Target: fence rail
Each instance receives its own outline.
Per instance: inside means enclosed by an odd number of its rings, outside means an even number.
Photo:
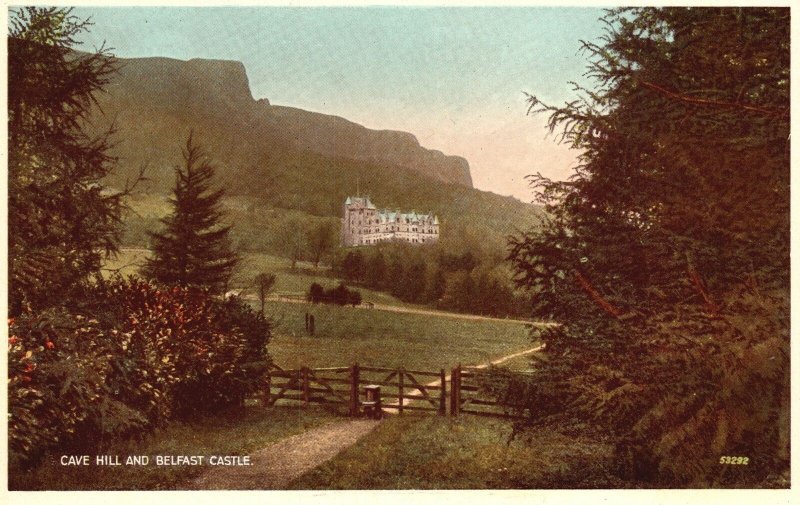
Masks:
[[[298,401],[304,404],[317,403],[347,407],[350,416],[360,416],[364,410],[393,411],[401,414],[405,411],[425,411],[454,416],[461,414],[510,418],[516,417],[513,407],[491,395],[481,380],[488,370],[458,366],[454,367],[448,377],[444,369],[437,371],[408,370],[402,367],[396,368],[361,366],[357,363],[347,367],[336,367],[284,369],[274,365],[265,375],[265,384],[261,397],[263,403],[268,406],[280,401]],[[367,388],[374,395],[378,391],[377,406],[375,398],[361,398],[367,394]]]

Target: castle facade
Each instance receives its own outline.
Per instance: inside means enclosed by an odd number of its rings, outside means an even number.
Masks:
[[[388,241],[402,241],[414,244],[426,244],[438,241],[439,235],[439,221],[437,216],[431,214],[403,213],[399,211],[378,210],[368,197],[347,197],[343,205],[343,214],[341,230],[342,246],[349,247],[363,245],[370,245]]]

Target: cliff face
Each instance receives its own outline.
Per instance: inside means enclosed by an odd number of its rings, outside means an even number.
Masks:
[[[263,112],[269,122],[273,124],[279,138],[301,149],[331,156],[372,162],[379,165],[390,166],[401,166],[415,170],[428,177],[465,186],[472,187],[472,182],[469,165],[466,159],[456,156],[448,156],[437,150],[429,150],[421,147],[415,136],[406,132],[386,130],[371,130],[342,118],[281,106],[270,106],[264,108]]]
[[[231,61],[195,59],[184,61],[166,58],[137,58],[135,59],[120,59],[120,70],[107,88],[109,95],[120,99],[135,98],[144,106],[155,107],[162,107],[167,110],[195,110],[199,112],[211,108],[224,112],[243,112],[254,104],[244,66],[241,62]]]
[[[94,127],[101,128],[114,121],[120,141],[114,153],[119,156],[121,168],[116,177],[121,180],[143,164],[149,165],[148,176],[154,189],[168,187],[172,181],[171,167],[179,160],[179,147],[190,130],[194,130],[223,167],[221,175],[232,191],[256,177],[253,173],[242,174],[242,170],[256,170],[275,161],[280,154],[292,151],[329,157],[333,168],[336,158],[372,163],[376,170],[401,168],[433,180],[473,187],[467,160],[421,147],[414,136],[405,132],[371,130],[341,118],[288,107],[270,105],[269,100],[253,100],[244,66],[241,62],[193,59],[185,61],[163,58],[119,59],[120,70],[99,100],[104,115],[98,115]]]

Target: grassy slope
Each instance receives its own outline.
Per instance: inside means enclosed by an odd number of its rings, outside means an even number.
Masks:
[[[267,312],[277,320],[276,334],[270,345],[270,352],[275,362],[284,367],[306,366],[344,366],[357,362],[365,365],[394,367],[398,366],[435,371],[441,368],[448,369],[458,363],[477,364],[531,347],[529,334],[525,325],[513,322],[464,320],[434,315],[409,314],[344,307],[271,302]],[[306,335],[304,324],[305,312],[315,315],[316,329],[315,336]]]
[[[609,475],[608,466],[612,461],[611,447],[601,441],[581,439],[546,430],[534,432],[529,444],[519,440],[509,441],[511,426],[507,421],[464,416],[457,418],[405,415],[388,417],[377,429],[333,459],[292,483],[293,489],[409,489],[598,488],[627,486]]]
[[[359,187],[380,207],[438,213],[442,223],[442,242],[457,244],[467,241],[471,247],[481,247],[502,253],[505,249],[505,237],[517,228],[526,229],[539,223],[541,209],[514,199],[427,177],[419,172],[415,163],[401,165],[391,151],[384,151],[384,158],[368,161],[337,157],[359,142],[359,137],[342,137],[339,129],[313,128],[309,114],[299,112],[295,117],[285,108],[279,113],[252,100],[243,67],[224,63],[219,73],[208,73],[187,62],[160,60],[129,60],[104,95],[97,96],[104,114],[93,118],[91,128],[101,132],[113,121],[116,131],[112,154],[118,158],[118,165],[105,181],[112,187],[124,188],[144,165],[148,180],[137,186],[138,200],[161,199],[171,192],[174,181],[173,167],[181,163],[181,150],[191,129],[217,167],[216,180],[228,196],[238,200],[229,213],[235,232],[245,249],[275,253],[271,227],[275,223],[274,212],[297,212],[308,221],[327,219],[338,222],[344,198]],[[314,137],[324,137],[329,145],[326,156],[302,145]],[[129,215],[130,229],[152,228],[153,222]],[[143,234],[128,233],[126,245],[142,245]]]
[[[321,266],[315,270],[311,264],[304,262],[298,263],[296,272],[290,270],[290,260],[284,258],[262,253],[242,253],[242,260],[231,283],[232,289],[241,289],[244,295],[255,296],[256,290],[251,280],[259,273],[263,272],[276,274],[276,283],[272,292],[274,296],[285,295],[299,296],[306,293],[311,283],[316,282],[326,287],[335,287],[340,280],[328,275],[329,270]],[[148,250],[136,248],[123,248],[116,257],[108,260],[104,266],[106,275],[117,270],[124,276],[136,274],[149,254]],[[418,307],[402,301],[386,293],[362,288],[358,288],[364,301],[384,305]]]
[[[527,326],[509,321],[459,319],[442,315],[409,314],[338,306],[300,304],[271,301],[267,303],[267,314],[275,320],[276,328],[269,349],[276,363],[284,367],[309,366],[344,366],[356,362],[376,366],[400,366],[429,370],[448,369],[458,363],[477,364],[531,347]],[[275,293],[296,294],[305,292],[312,281],[330,286],[339,281],[321,274],[314,276],[309,264],[301,264],[302,272],[290,272],[287,259],[262,254],[246,254],[238,278],[242,286],[260,270],[277,273]],[[122,268],[122,275],[134,274],[148,252],[143,250],[123,249],[118,257],[105,266],[112,269]],[[380,304],[421,308],[417,306],[406,304],[387,294],[359,288],[365,300]],[[315,316],[315,336],[309,336],[304,329],[306,312]],[[513,361],[516,368],[524,368],[527,362],[524,357]]]
[[[507,249],[507,237],[519,230],[526,230],[538,225],[539,215],[534,207],[515,202],[505,201],[494,195],[456,186],[452,190],[453,194],[442,200],[434,194],[424,195],[430,189],[395,181],[399,186],[398,193],[415,192],[415,204],[406,204],[407,199],[395,194],[394,188],[384,195],[370,196],[376,204],[382,207],[435,212],[442,221],[440,241],[442,245],[457,252],[470,250],[474,253],[496,257],[504,257]],[[269,201],[269,196],[231,195],[223,200],[225,221],[232,225],[232,237],[240,250],[280,254],[282,249],[280,228],[282,223],[293,217],[310,228],[327,222],[338,232],[341,214],[341,200],[338,193],[331,195],[308,196],[310,201],[302,200],[302,188],[287,187],[285,191],[295,194],[293,202]],[[162,229],[159,219],[171,211],[166,196],[161,194],[140,194],[126,200],[132,211],[125,214],[124,223],[123,246],[144,247],[149,242],[148,232]],[[327,200],[322,209],[317,209],[312,202],[315,197]],[[296,185],[311,189],[318,181],[298,181]],[[342,187],[341,196],[349,193]]]
[[[185,482],[205,470],[209,466],[155,466],[154,455],[244,455],[275,441],[304,431],[312,427],[338,419],[332,412],[315,408],[301,409],[248,407],[243,415],[231,417],[221,416],[204,418],[188,424],[174,424],[139,441],[130,441],[101,445],[93,451],[83,448],[63,454],[106,454],[119,455],[121,460],[128,455],[149,455],[151,459],[149,466],[125,467],[95,466],[93,456],[91,465],[86,467],[62,466],[59,461],[61,453],[46,455],[42,464],[32,471],[23,473],[9,472],[9,485],[12,490],[30,489],[43,490],[130,490],[181,489]]]

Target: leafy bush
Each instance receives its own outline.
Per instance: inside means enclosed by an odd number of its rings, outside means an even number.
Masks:
[[[144,427],[147,423],[145,415],[115,395],[114,377],[122,372],[115,367],[118,345],[110,339],[97,320],[59,310],[54,309],[38,314],[25,313],[9,321],[9,375],[8,379],[9,419],[9,464],[15,466],[33,461],[48,447],[79,437],[119,435]]]
[[[328,289],[327,290],[317,283],[313,283],[310,287],[307,296],[307,300],[313,303],[324,303],[342,305],[352,305],[354,307],[362,303],[362,295],[356,290],[352,290],[346,287],[344,283],[340,283],[336,288]]]
[[[12,459],[21,462],[33,460],[46,448],[71,440],[80,440],[90,445],[93,436],[118,435],[150,428],[175,418],[186,418],[201,412],[212,412],[241,403],[245,395],[258,386],[258,375],[268,359],[266,349],[270,331],[270,322],[239,299],[220,300],[199,289],[174,287],[167,289],[137,279],[96,282],[71,308],[37,314],[27,313],[10,322],[9,379],[10,420],[9,431]]]

